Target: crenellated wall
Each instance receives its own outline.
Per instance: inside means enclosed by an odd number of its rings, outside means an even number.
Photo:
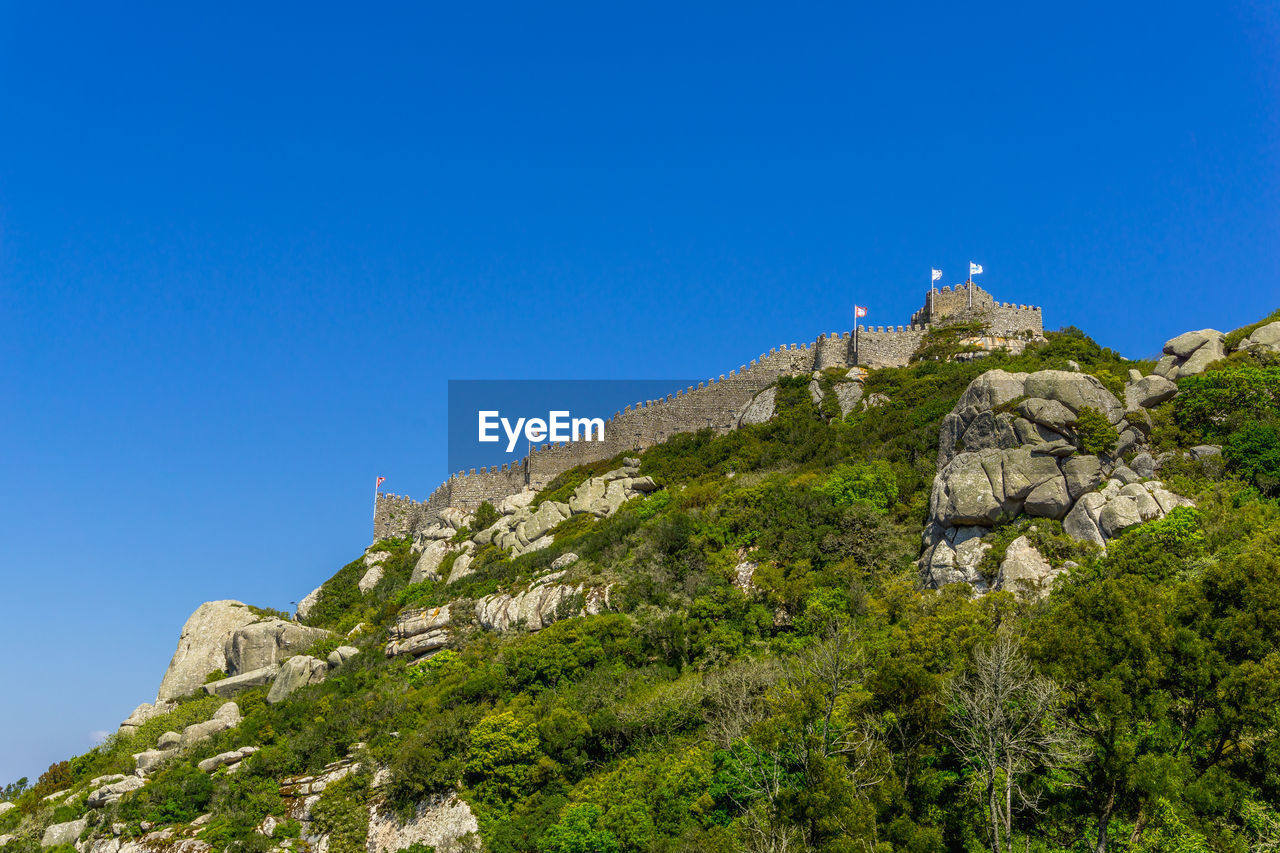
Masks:
[[[912,318],[913,324],[934,324],[945,319],[956,320],[981,319],[987,323],[994,336],[1015,337],[1029,332],[1034,338],[1044,334],[1041,307],[996,302],[992,295],[977,285],[965,283],[953,287],[948,286],[926,293],[923,307],[916,311]],[[969,289],[972,288],[972,305]]]
[[[379,495],[375,511],[374,540],[410,534],[436,520],[441,509],[452,506],[471,512],[485,500],[494,503],[527,487],[541,489],[567,469],[659,444],[677,434],[710,428],[723,432],[734,428],[737,417],[756,394],[775,383],[782,376],[809,373],[831,367],[890,367],[906,365],[923,340],[929,326],[920,319],[931,316],[928,301],[908,326],[859,327],[855,340],[854,332],[823,334],[814,343],[775,348],[740,368],[656,400],[637,401],[606,421],[605,441],[543,444],[519,462],[453,474],[421,503],[398,495]],[[996,335],[1017,336],[1029,331],[1037,337],[1042,331],[1040,308],[995,303],[991,296],[974,285],[974,303]],[[967,317],[969,295],[962,285],[953,290],[946,287],[934,294],[933,316]]]

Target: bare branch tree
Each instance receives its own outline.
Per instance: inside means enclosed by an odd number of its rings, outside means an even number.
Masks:
[[[1030,783],[1040,774],[1073,766],[1085,758],[1080,739],[1061,714],[1061,692],[1054,682],[1035,673],[1013,638],[1003,634],[993,644],[976,649],[969,673],[954,681],[950,690],[950,708],[954,726],[948,737],[975,773],[985,795],[989,819],[989,841],[993,853],[1012,853],[1012,823],[1015,812],[1037,809],[1041,788]]]

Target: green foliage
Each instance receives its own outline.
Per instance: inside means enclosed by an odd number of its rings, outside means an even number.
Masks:
[[[471,527],[478,531],[487,529],[501,518],[501,516],[490,501],[485,500],[478,506],[473,515]]]
[[[123,800],[118,811],[122,820],[135,824],[145,821],[158,825],[188,823],[208,810],[214,794],[214,782],[210,776],[185,762],[174,762],[154,776],[146,786]]]
[[[621,850],[618,840],[611,832],[596,828],[604,811],[592,803],[579,803],[565,809],[560,822],[550,827],[538,844],[539,853],[615,853]]]
[[[880,511],[887,511],[898,497],[898,482],[892,467],[882,459],[867,463],[847,464],[838,465],[814,490],[831,499],[839,508],[861,503]]]
[[[312,810],[312,819],[315,830],[329,836],[329,849],[335,853],[365,853],[369,826],[368,803],[368,779],[361,774],[352,773],[326,786]]]
[[[1232,470],[1251,482],[1265,495],[1280,495],[1280,425],[1274,422],[1248,421],[1229,436],[1223,447],[1223,456]]]
[[[1077,412],[1076,430],[1083,451],[1087,454],[1096,455],[1109,454],[1114,450],[1119,438],[1119,433],[1110,423],[1102,412],[1094,407],[1084,406]]]
[[[466,777],[481,802],[501,804],[518,799],[529,792],[538,758],[541,754],[537,728],[508,711],[484,717],[470,732],[470,745],[466,755]]]
[[[1228,366],[1177,380],[1181,391],[1173,400],[1175,415],[1180,426],[1213,440],[1226,436],[1248,421],[1270,421],[1280,417],[1280,367]]]

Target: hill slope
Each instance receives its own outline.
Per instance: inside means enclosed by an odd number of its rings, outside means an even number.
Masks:
[[[630,851],[1072,849],[1273,849],[1280,829],[1280,368],[1262,325],[1227,337],[1236,351],[1211,364],[1198,345],[1156,364],[1128,362],[1069,329],[1015,357],[999,353],[965,362],[959,335],[937,330],[910,367],[870,372],[861,404],[843,418],[830,387],[843,376],[797,376],[779,380],[771,419],[730,432],[681,435],[642,454],[572,470],[544,489],[407,539],[381,541],[341,569],[310,600],[300,623],[225,602],[231,620],[196,632],[163,704],[142,707],[105,745],[53,767],[33,786],[9,785],[0,831],[3,853],[73,845],[82,853],[229,850],[397,851]],[[1189,504],[1109,527],[1104,547],[1063,527],[1066,505],[1004,502],[984,523],[940,510],[937,494],[958,484],[962,459],[1034,451],[1042,459],[1093,459],[1104,477],[1152,481]],[[966,407],[993,372],[1068,371],[1123,403],[1124,428],[1073,407],[1066,427],[977,446]],[[982,408],[993,424],[1054,422],[1024,393]],[[946,540],[954,571],[962,545],[933,528],[964,529],[975,560],[941,581],[934,555]],[[1039,583],[1021,587],[999,581],[1013,554],[1046,566]],[[1165,397],[1153,369],[1176,380],[1177,396]]]

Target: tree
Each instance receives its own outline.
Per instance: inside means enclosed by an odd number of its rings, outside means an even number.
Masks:
[[[1016,811],[1036,808],[1039,799],[1037,787],[1030,781],[1038,775],[1076,764],[1083,758],[1077,735],[1062,719],[1060,690],[1051,680],[1036,674],[1011,637],[1006,634],[975,651],[970,671],[952,684],[950,698],[953,729],[948,737],[977,777],[985,796],[989,822],[988,838],[993,853],[1012,853],[1012,821]]]

